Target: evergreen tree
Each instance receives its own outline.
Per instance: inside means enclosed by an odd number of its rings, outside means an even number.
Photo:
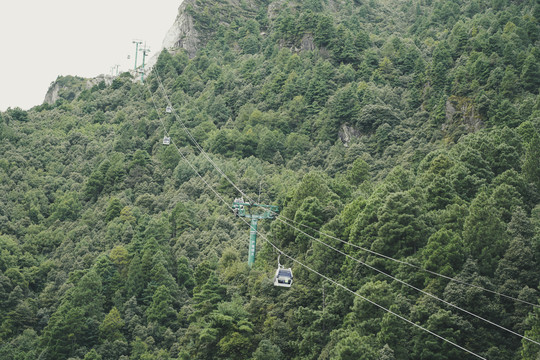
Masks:
[[[387,255],[404,256],[410,255],[416,252],[423,244],[423,240],[425,225],[420,216],[420,208],[418,203],[409,192],[399,192],[389,195],[384,204],[379,210],[377,215],[380,225],[378,232],[378,239],[372,244],[372,249]]]
[[[309,229],[310,228],[318,230],[324,221],[324,211],[318,199],[314,197],[305,198],[295,215],[294,221],[304,233],[314,236],[315,234],[313,230]],[[308,248],[310,248],[311,239],[306,235],[298,231],[295,240],[297,251],[301,253],[306,252]]]
[[[172,299],[169,291],[163,284],[156,289],[152,298],[152,302],[146,311],[148,322],[152,322],[158,325],[168,327],[176,318],[176,313],[172,306]]]
[[[112,198],[109,202],[109,204],[106,211],[105,219],[106,221],[110,221],[115,218],[119,216],[121,211],[123,207],[120,202],[120,200],[116,198]]]
[[[530,330],[526,331],[524,335],[536,341],[540,341],[540,312],[538,308],[535,308],[530,314],[527,320],[528,325],[530,328]],[[525,339],[522,339],[522,346],[521,355],[524,360],[533,360],[537,359],[540,353],[540,349],[536,345]]]
[[[105,339],[111,341],[123,339],[123,336],[121,331],[124,326],[124,322],[121,318],[120,314],[117,308],[113,307],[109,313],[105,317],[102,323],[99,328],[100,338]]]
[[[193,297],[194,303],[194,307],[197,311],[192,316],[201,316],[205,315],[209,313],[213,310],[217,308],[217,304],[225,299],[225,295],[226,289],[223,285],[219,284],[217,277],[214,273],[211,273],[207,280],[205,284],[195,291]]]
[[[540,86],[540,66],[538,65],[538,61],[532,52],[526,58],[522,68],[521,77],[521,82],[523,83],[525,90],[535,93],[537,93]]]
[[[0,359],[268,359],[461,359],[469,355],[364,301],[297,264],[292,289],[274,288],[275,252],[266,241],[260,241],[257,261],[250,270],[244,262],[247,240],[246,224],[234,219],[229,207],[235,197],[280,206],[279,216],[296,221],[299,229],[347,254],[481,316],[537,340],[538,313],[525,304],[482,291],[479,286],[532,303],[537,302],[540,217],[539,128],[540,111],[538,50],[540,6],[532,1],[341,1],[188,1],[179,11],[191,29],[172,49],[164,49],[143,84],[127,72],[111,79],[58,78],[53,89],[59,100],[28,109],[8,108],[0,116]],[[489,359],[538,358],[536,346],[474,319],[439,307],[434,299],[415,295],[404,287],[380,281],[381,275],[285,224],[277,218],[259,223],[259,233],[283,252],[352,290]],[[450,281],[363,251],[358,245],[459,280]],[[176,146],[162,146],[164,129],[171,135]],[[175,113],[167,114],[165,106],[172,105]]]
[[[469,214],[465,220],[463,232],[463,239],[465,247],[470,255],[478,261],[478,265],[482,274],[488,274],[493,272],[499,260],[503,255],[507,245],[507,240],[505,234],[505,228],[500,218],[500,214],[495,208],[493,201],[489,198],[485,192],[480,192],[471,204]]]
[[[530,142],[526,152],[523,164],[523,172],[527,180],[535,185],[537,189],[540,189],[540,137],[536,133]]]
[[[104,300],[101,292],[102,288],[101,282],[95,270],[91,270],[81,278],[75,287],[71,289],[49,321],[44,330],[42,341],[43,346],[47,349],[46,356],[49,359],[66,358],[74,354],[78,347],[87,346],[92,347],[98,341],[98,331],[99,321],[103,313],[102,305]]]

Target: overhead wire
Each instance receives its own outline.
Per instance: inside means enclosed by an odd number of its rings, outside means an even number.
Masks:
[[[344,285],[323,274],[294,258],[283,251],[270,241],[264,234],[257,230],[255,230],[257,234],[279,253],[313,273],[354,295],[385,311],[414,326],[434,336],[447,343],[480,359],[486,360],[487,359],[478,354],[424,327],[389,309],[362,295],[350,289]],[[223,197],[223,196],[216,191],[197,170],[194,165],[190,162],[177,145],[176,145],[171,138],[171,144],[173,144],[185,162],[187,162],[193,171],[216,196],[220,200],[233,212],[234,210]],[[166,127],[158,112],[158,117],[166,133],[168,134]],[[149,89],[155,109],[158,110],[157,105],[152,93]],[[248,225],[249,225],[249,222],[243,218],[239,218]]]
[[[471,287],[503,297],[508,299],[535,307],[540,307],[540,305],[508,295],[473,284],[442,274],[430,270],[417,265],[382,254],[369,249],[341,239],[329,234],[293,220],[286,217],[281,214],[277,214],[277,216],[283,218],[292,223],[294,223],[307,229],[334,240],[369,253],[376,256],[384,258],[391,261],[411,267],[421,271],[423,271],[435,276],[441,277],[447,280]],[[295,229],[301,231],[293,225],[288,225]]]
[[[422,267],[402,260],[396,259],[391,257],[341,239],[308,226],[304,224],[301,224],[278,213],[270,210],[277,216],[285,219],[291,223],[295,223],[310,230],[314,231],[324,236],[343,243],[371,254],[394,262],[402,264],[441,278],[496,295],[518,302],[529,305],[540,309],[540,305],[524,300],[496,291],[488,289],[478,285],[469,283]],[[254,201],[234,183],[219,167],[208,155],[193,136],[182,120],[178,117],[172,104],[169,99],[162,82],[157,69],[154,69],[159,85],[168,105],[172,108],[173,114],[180,124],[192,142],[200,152],[225,179],[233,187],[245,198],[251,203]],[[289,226],[296,230],[300,230],[290,223]]]
[[[395,277],[360,260],[308,234],[290,223],[281,219],[281,217],[290,220],[283,216],[276,213],[278,215],[277,219],[283,223],[291,227],[323,245],[359,263],[396,281],[434,299],[446,305],[454,308],[505,331],[535,344],[540,345],[540,342],[536,341],[502,326],[492,321],[449,302],[406,282]],[[156,69],[156,73],[157,79],[168,105],[172,108],[173,113],[179,121],[187,134],[199,150],[211,163],[226,179],[232,185],[244,196],[249,197],[235,184],[229,179],[217,165],[213,162],[191,134],[181,119],[178,118],[166,93],[162,82]],[[369,250],[370,253],[374,253],[401,263],[405,263],[400,260],[395,259]],[[354,244],[345,241],[334,237],[331,238],[354,246]],[[311,229],[318,232],[317,230],[310,228]]]
[[[393,311],[350,289],[344,285],[321,273],[312,268],[289,255],[285,253],[264,236],[264,235],[257,232],[267,243],[283,255],[303,267],[315,274],[330,282],[335,285],[381,309],[416,327],[448,343],[478,358],[486,360],[487,359],[466,348],[452,341],[447,339],[440,335],[420,325]]]
[[[181,125],[184,131],[203,156],[207,159],[222,176],[243,196],[249,199],[249,196],[242,191],[215,163],[204,150],[193,136],[187,127],[181,119],[175,112],[175,110],[166,93],[164,87],[158,74],[157,69],[153,69],[156,73],[156,77],[166,100],[169,107],[171,107],[173,115],[174,115]]]
[[[500,325],[481,316],[471,312],[456,305],[428,292],[406,282],[390,274],[360,260],[328,244],[299,229],[299,232],[313,240],[345,256],[360,264],[369,268],[391,279],[400,283],[436,300],[441,302],[446,305],[452,307],[478,319],[497,327],[502,330],[503,330],[530,342],[540,345],[540,342],[536,341]],[[289,225],[288,223],[278,217],[277,220]]]

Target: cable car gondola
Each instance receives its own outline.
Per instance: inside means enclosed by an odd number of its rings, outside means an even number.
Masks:
[[[278,266],[274,279],[274,286],[283,287],[292,287],[293,277],[292,269],[290,268],[284,268],[279,262],[279,255],[278,257]]]
[[[171,113],[172,111],[172,107],[171,106],[167,106],[166,109],[166,113]]]
[[[169,145],[170,143],[170,137],[166,136],[164,136],[163,140],[163,144],[165,145]]]

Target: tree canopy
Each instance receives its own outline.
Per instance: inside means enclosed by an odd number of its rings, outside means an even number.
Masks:
[[[0,114],[0,359],[44,359],[466,359],[474,357],[350,293],[281,255],[280,262],[294,271],[294,284],[289,290],[272,286],[278,255],[269,242],[294,259],[405,318],[488,359],[538,359],[540,347],[407,287],[384,273],[533,340],[540,341],[539,298],[540,272],[540,93],[540,5],[535,1],[319,1],[186,1],[186,11],[199,35],[197,52],[191,55],[181,49],[164,50],[143,83],[128,73],[85,89],[83,78],[59,77],[62,92],[55,104],[37,106],[27,111],[15,107]],[[281,219],[260,221],[257,258],[252,269],[247,264],[249,226],[229,209],[239,190],[261,203],[279,206]],[[164,132],[171,136],[171,146],[162,144]],[[164,111],[170,100],[174,113]]]

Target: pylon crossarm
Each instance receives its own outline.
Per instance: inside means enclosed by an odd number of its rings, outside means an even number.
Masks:
[[[252,203],[245,203],[242,198],[234,200],[232,207],[236,216],[240,217],[251,218],[250,229],[250,236],[248,258],[248,265],[251,267],[255,261],[257,228],[258,221],[264,219],[273,219],[279,210],[278,206],[272,205],[264,205]],[[253,208],[260,208],[265,211],[261,213],[252,213]]]

